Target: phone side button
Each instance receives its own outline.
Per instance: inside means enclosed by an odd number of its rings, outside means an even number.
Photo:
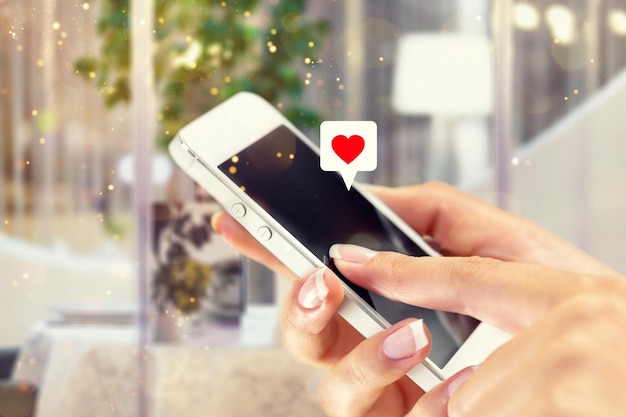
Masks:
[[[241,218],[245,216],[247,212],[246,208],[243,204],[239,203],[237,203],[232,205],[231,210],[232,215],[237,218]]]
[[[257,232],[257,236],[260,240],[264,241],[268,241],[270,240],[272,236],[272,232],[270,228],[266,226],[263,226],[258,228]]]

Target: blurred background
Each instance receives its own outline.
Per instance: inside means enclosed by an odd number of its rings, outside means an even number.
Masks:
[[[451,183],[503,208],[535,220],[618,270],[626,273],[622,239],[625,234],[626,130],[626,0],[442,0],[435,2],[423,0],[189,0],[171,3],[163,0],[0,0],[0,307],[5,317],[0,326],[0,415],[149,415],[199,414],[200,409],[224,416],[258,413],[275,416],[306,413],[321,415],[315,391],[321,373],[296,363],[282,352],[277,337],[278,309],[288,283],[236,253],[210,230],[209,217],[220,207],[174,167],[164,149],[180,127],[239,91],[253,91],[265,97],[316,142],[322,120],[374,120],[379,126],[379,168],[359,179],[394,186],[437,180]]]

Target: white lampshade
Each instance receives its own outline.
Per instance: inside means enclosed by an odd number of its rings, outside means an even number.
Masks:
[[[490,114],[493,106],[493,69],[491,48],[488,37],[464,34],[430,33],[411,33],[403,36],[399,39],[396,56],[392,95],[392,105],[398,113],[408,115],[475,116],[484,116]]]

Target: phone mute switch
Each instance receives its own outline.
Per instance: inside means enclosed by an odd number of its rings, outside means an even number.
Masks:
[[[263,226],[258,228],[257,233],[257,238],[262,241],[268,241],[270,240],[272,236],[272,232],[270,228],[266,226]]]

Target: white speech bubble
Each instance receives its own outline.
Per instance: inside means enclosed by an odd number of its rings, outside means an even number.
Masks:
[[[320,126],[320,168],[325,171],[336,171],[340,173],[348,190],[350,189],[358,171],[374,171],[377,166],[377,124],[372,121],[324,121]]]

